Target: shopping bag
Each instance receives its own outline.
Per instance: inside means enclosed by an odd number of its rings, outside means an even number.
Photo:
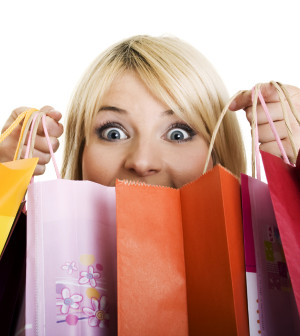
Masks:
[[[31,159],[16,160],[8,162],[0,163],[0,179],[1,183],[0,194],[0,259],[1,259],[9,238],[13,231],[12,228],[21,203],[25,195],[29,183],[32,176],[38,160],[37,158],[29,158]],[[24,132],[32,114],[36,110],[31,109],[23,112],[16,120],[0,137],[0,142],[4,140],[18,125],[21,121],[25,118],[20,136],[20,140],[23,138]],[[16,152],[16,156],[20,150],[20,141]]]
[[[284,254],[268,186],[260,180],[260,175],[257,126],[255,121],[256,115],[256,108],[257,98],[259,97],[280,149],[283,151],[283,147],[268,111],[267,107],[259,90],[259,85],[255,87],[255,94],[252,113],[254,121],[252,124],[253,146],[252,150],[253,156],[253,176],[257,173],[258,179],[242,174],[241,179],[245,249],[245,255],[247,282],[249,322],[250,335],[257,335],[257,333],[264,335],[296,335],[300,334],[300,323]],[[255,168],[255,162],[257,165],[257,172]],[[282,156],[287,156],[284,152]]]
[[[18,334],[34,335],[53,335],[57,336],[78,335],[92,336],[97,335],[117,335],[116,290],[116,244],[115,205],[115,187],[105,187],[89,181],[73,181],[60,179],[58,174],[58,179],[51,181],[41,181],[31,183],[28,189],[27,206],[27,247],[25,322]],[[48,136],[46,128],[44,130],[47,138]],[[52,160],[55,159],[51,150]],[[43,116],[43,123],[45,128],[45,121]]]
[[[116,186],[117,222],[117,265],[118,287],[118,329],[119,335],[238,335],[248,335],[243,243],[240,191],[239,180],[219,165],[194,182],[178,189],[136,184],[119,181]]]
[[[239,180],[218,164],[211,171],[206,172],[218,130],[231,102],[241,92],[238,92],[225,106],[220,116],[212,136],[203,173],[200,178],[178,189],[119,181],[116,185],[117,241],[118,329],[119,335],[248,335],[248,325],[245,280],[240,190]]]
[[[27,260],[26,283],[26,335],[116,335],[116,255],[115,238],[115,192],[114,188],[105,187],[88,181],[74,181],[57,179],[52,181],[41,181],[31,184],[28,189],[27,212],[28,221],[27,228]]]
[[[278,225],[282,243],[285,256],[298,309],[299,315],[300,316],[300,238],[300,156],[299,153],[296,166],[292,166],[285,163],[279,158],[265,152],[261,152],[262,157],[275,214]]]
[[[281,152],[284,162],[270,154],[261,151],[264,167],[270,190],[271,197],[286,259],[296,301],[300,320],[300,283],[299,279],[300,271],[300,264],[297,257],[300,250],[299,208],[300,192],[300,163],[299,154],[295,145],[286,108],[285,99],[288,104],[296,122],[300,125],[300,115],[293,104],[288,91],[281,83],[272,82],[277,89],[283,111],[284,118],[288,131],[288,136],[294,154],[296,165],[291,165],[283,146],[280,146]],[[274,127],[272,128],[275,137],[279,138]],[[268,116],[268,111],[266,106],[265,111]],[[277,141],[280,145],[280,139]]]
[[[0,279],[0,312],[1,320],[6,322],[2,324],[1,331],[1,335],[13,335],[20,308],[24,291],[25,279],[26,233],[26,217],[23,211],[25,203],[22,201],[26,192],[27,186],[36,166],[38,159],[18,160],[35,110],[30,109],[23,112],[15,121],[0,137],[0,142],[6,139],[19,124],[23,119],[23,124],[20,132],[19,141],[15,152],[14,161],[4,163],[0,164],[0,177],[1,181],[0,198]]]
[[[20,210],[15,219],[14,229],[12,237],[7,245],[0,262],[0,311],[1,321],[6,322],[1,324],[1,335],[10,335],[14,334],[14,330],[21,306],[25,287],[25,271],[26,249],[26,215]]]
[[[2,163],[0,165],[0,178],[1,182],[0,195],[0,272],[0,312],[1,320],[6,322],[1,325],[1,335],[9,335],[13,333],[15,327],[24,290],[25,278],[26,228],[26,217],[23,211],[25,202],[22,202],[29,182],[36,166],[38,159],[20,160],[18,158],[27,134],[28,128],[31,122],[34,109],[29,109],[21,114],[15,121],[0,137],[0,142],[6,139],[10,134],[19,124],[23,119],[23,124],[15,154],[14,161]]]
[[[300,322],[294,295],[291,284],[284,252],[282,248],[281,237],[279,233],[268,186],[267,184],[256,179],[246,175],[242,175],[241,185],[243,198],[243,208],[244,222],[247,230],[247,225],[245,222],[248,218],[246,214],[247,209],[250,210],[250,221],[249,225],[252,225],[255,255],[254,263],[251,270],[254,274],[253,278],[257,277],[257,284],[252,284],[251,280],[247,281],[248,304],[250,335],[257,335],[258,331],[263,335],[286,335],[295,336],[300,334]],[[245,270],[249,272],[250,262]],[[245,239],[245,247],[247,247],[247,239]],[[258,304],[254,302],[257,297]],[[248,204],[246,195],[248,193]]]
[[[258,299],[257,276],[256,268],[255,251],[252,222],[253,218],[251,210],[251,202],[249,193],[248,176],[244,174],[241,174],[241,188],[242,208],[243,226],[244,242],[245,264],[247,291],[248,319],[249,317],[249,330],[250,336],[261,334]]]

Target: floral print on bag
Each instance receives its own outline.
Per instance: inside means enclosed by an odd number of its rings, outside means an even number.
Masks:
[[[88,271],[86,272],[87,271],[80,272],[81,279],[80,277],[79,282],[79,284],[84,284],[88,283],[92,286],[90,287],[95,287],[96,285],[96,280],[100,278],[100,273],[96,272],[94,272],[94,269],[92,265],[88,266]]]
[[[103,295],[99,301],[94,298],[91,299],[91,301],[92,309],[84,306],[83,311],[84,313],[89,316],[89,320],[88,322],[90,326],[103,328],[106,326],[107,322],[109,319],[109,315],[107,311],[107,301],[105,296],[104,297]]]
[[[57,277],[56,286],[56,307],[57,323],[65,323],[73,326],[83,322],[88,323],[88,326],[93,328],[97,327],[102,328],[107,328],[109,320],[109,308],[106,295],[107,287],[103,267],[100,263],[96,263],[93,255],[81,255],[78,264],[75,260],[69,261],[65,261],[60,267],[60,276]]]

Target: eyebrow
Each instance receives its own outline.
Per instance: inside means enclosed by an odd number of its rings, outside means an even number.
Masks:
[[[98,112],[105,111],[110,111],[117,112],[123,114],[128,113],[128,111],[124,109],[119,108],[115,106],[111,106],[105,105],[100,108]],[[171,110],[167,110],[160,113],[164,116],[169,116],[174,114],[175,113]]]
[[[113,106],[102,106],[99,110],[99,112],[104,111],[111,111],[121,113],[127,113],[127,111],[123,109]]]

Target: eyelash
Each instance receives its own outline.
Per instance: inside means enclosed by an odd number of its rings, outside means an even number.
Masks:
[[[108,122],[106,122],[98,127],[97,127],[95,131],[99,139],[106,141],[112,141],[114,140],[109,140],[104,137],[103,138],[103,133],[106,129],[113,128],[117,128],[121,130],[126,134],[127,134],[127,132],[121,124],[116,122],[106,121]]]
[[[189,136],[189,138],[181,140],[168,140],[170,141],[180,143],[184,142],[191,141],[193,137],[197,134],[191,127],[184,123],[173,123],[168,129],[166,133],[168,134],[168,133],[174,129],[181,129],[187,132]]]

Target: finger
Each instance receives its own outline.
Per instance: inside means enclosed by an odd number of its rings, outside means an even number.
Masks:
[[[61,136],[63,132],[63,125],[58,122],[50,117],[48,116],[46,116],[46,126],[49,136],[55,137],[57,138]],[[43,136],[45,135],[42,122],[40,122],[38,126],[37,134]],[[57,111],[53,112],[56,113]]]
[[[34,148],[42,152],[46,153],[50,153],[49,146],[47,140],[44,136],[37,135],[35,139],[35,141]],[[55,153],[59,147],[59,140],[55,137],[50,137],[50,143],[52,148]],[[25,143],[27,146],[28,142],[28,138]]]
[[[52,106],[48,106],[48,105],[43,107],[39,110],[42,112],[45,112],[47,116],[51,117],[54,120],[58,122],[62,117],[62,115],[59,111],[55,110]]]
[[[269,153],[282,158],[282,153],[281,153],[277,143],[276,141],[271,141],[273,142],[264,143],[260,145],[260,150],[262,150]],[[282,142],[284,148],[290,162],[291,163],[295,163],[295,158],[293,153],[292,148],[288,139],[283,139]]]
[[[261,143],[265,143],[275,141],[275,137],[269,124],[270,123],[265,123],[267,124],[262,124],[258,125],[258,130],[259,140]],[[288,135],[286,126],[284,121],[282,120],[274,122],[274,125],[278,134],[280,139],[286,139]]]
[[[47,106],[43,106],[40,110],[42,112],[44,112],[53,119],[58,122],[61,119],[62,115],[59,111],[55,110],[52,106],[46,105]]]
[[[269,103],[267,104],[268,110],[270,114],[273,121],[278,121],[283,120],[283,110],[282,112],[281,104],[277,102],[278,103]],[[263,124],[268,123],[268,119],[264,110],[262,106],[258,104],[257,109],[257,120],[258,124]],[[251,123],[252,121],[253,113],[252,105],[251,107],[245,108],[247,120]]]
[[[11,115],[14,119],[14,120],[23,112],[29,109],[30,109],[30,107],[22,106],[20,107],[19,107],[13,110]]]
[[[248,91],[243,92],[238,96],[236,97],[229,107],[230,110],[235,111],[242,109],[245,109],[251,106],[252,106],[252,90],[248,90]],[[277,91],[275,87],[270,83],[266,83],[262,84],[260,89],[266,103],[270,103],[279,102],[279,99]]]
[[[47,166],[38,164],[35,169],[34,174],[34,176],[38,176],[44,174],[46,169],[46,167]]]
[[[2,134],[14,121],[21,113],[28,109],[28,107],[20,107],[15,109],[14,109],[7,120],[6,121],[1,131]],[[19,124],[22,125],[22,122]]]
[[[61,112],[58,111],[53,109],[53,110],[50,111],[46,113],[48,117],[49,116],[50,117],[57,122],[59,122],[59,121],[62,117],[62,116]]]
[[[48,163],[50,161],[51,157],[50,153],[45,153],[36,149],[34,149],[32,155],[32,157],[39,158],[38,164],[44,165]],[[27,147],[25,144],[22,149],[21,156],[21,158],[25,158],[25,154],[27,149]]]

